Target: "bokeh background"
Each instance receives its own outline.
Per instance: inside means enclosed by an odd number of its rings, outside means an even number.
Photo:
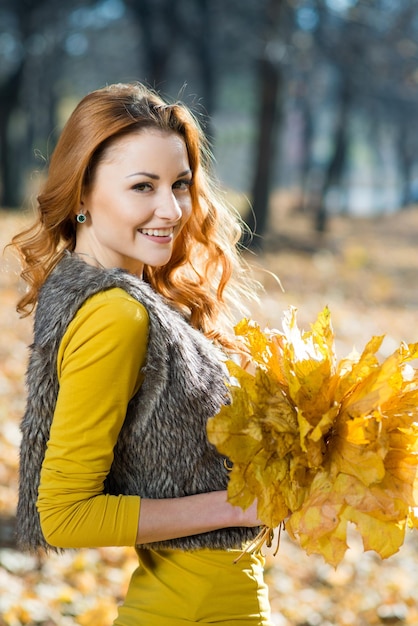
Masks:
[[[298,307],[299,325],[308,327],[326,304],[331,308],[338,357],[346,356],[355,346],[360,351],[371,336],[385,334],[381,357],[389,355],[402,341],[418,341],[418,210],[418,0],[59,0],[0,0],[0,248],[28,221],[59,131],[78,100],[87,92],[113,82],[144,81],[170,99],[184,100],[200,119],[214,151],[214,170],[229,201],[239,210],[254,237],[245,239],[246,256],[265,289],[260,306],[252,312],[259,323],[280,328],[283,311],[290,305]],[[20,289],[16,259],[6,250],[0,258],[0,626],[106,626],[111,623],[136,561],[132,550],[86,550],[38,559],[17,552],[13,535],[17,488],[19,421],[24,408],[24,373],[31,334],[31,319],[19,320],[14,308]],[[334,570],[319,557],[308,557],[283,534],[277,556],[267,554],[267,572],[275,626],[367,626],[385,624],[418,624],[418,538],[411,531],[399,553],[384,562],[373,553],[363,553],[361,542],[353,531],[345,560]]]

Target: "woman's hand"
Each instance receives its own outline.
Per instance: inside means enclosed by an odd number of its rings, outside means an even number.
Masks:
[[[256,499],[249,508],[245,510],[238,506],[234,506],[228,503],[232,510],[232,514],[235,519],[235,523],[231,525],[236,526],[250,527],[259,526],[263,524],[259,519],[257,515],[257,507],[258,503]],[[226,498],[226,491],[221,493],[225,493]]]

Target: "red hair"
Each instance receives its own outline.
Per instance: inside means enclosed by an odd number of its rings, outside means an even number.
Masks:
[[[224,203],[210,174],[211,156],[205,137],[198,122],[188,108],[181,103],[168,104],[156,93],[140,84],[115,84],[95,91],[82,99],[66,123],[51,158],[47,180],[38,198],[37,219],[31,227],[14,237],[11,244],[17,248],[22,260],[22,276],[28,285],[28,290],[18,303],[17,310],[23,314],[29,314],[36,305],[39,289],[61,258],[64,250],[74,250],[76,241],[75,214],[79,206],[83,191],[92,179],[105,150],[117,137],[149,128],[178,133],[185,142],[194,182],[191,187],[192,214],[175,242],[172,258],[164,267],[144,267],[144,279],[166,298],[189,317],[191,324],[225,345],[229,343],[222,331],[225,321],[230,317],[231,305],[236,304],[244,294],[252,296],[253,287],[244,274],[246,267],[237,250],[237,244],[241,236],[240,219]]]

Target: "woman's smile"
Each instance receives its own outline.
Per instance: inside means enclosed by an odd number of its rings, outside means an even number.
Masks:
[[[172,228],[160,228],[162,229],[154,228],[149,228],[137,229],[141,234],[154,241],[157,243],[169,243],[172,241],[174,233],[174,227]]]

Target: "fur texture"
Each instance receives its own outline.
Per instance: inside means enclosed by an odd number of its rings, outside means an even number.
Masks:
[[[191,328],[187,321],[144,282],[122,270],[102,270],[86,264],[75,256],[67,253],[42,288],[35,316],[34,337],[27,373],[28,393],[26,411],[21,424],[22,439],[20,453],[20,481],[17,515],[18,541],[23,550],[51,549],[42,535],[36,504],[40,473],[55,407],[58,391],[56,368],[57,351],[68,325],[86,299],[97,292],[115,287],[121,287],[146,307],[150,321],[149,339],[143,384],[128,406],[125,422],[114,450],[114,460],[103,490],[111,494],[131,494],[149,498],[168,498],[225,489],[228,479],[223,458],[208,441],[206,435],[206,422],[228,399],[224,370],[218,350],[200,333]],[[257,534],[259,529],[234,528],[220,530],[174,540],[150,544],[144,547],[185,549],[210,548],[240,548]]]

